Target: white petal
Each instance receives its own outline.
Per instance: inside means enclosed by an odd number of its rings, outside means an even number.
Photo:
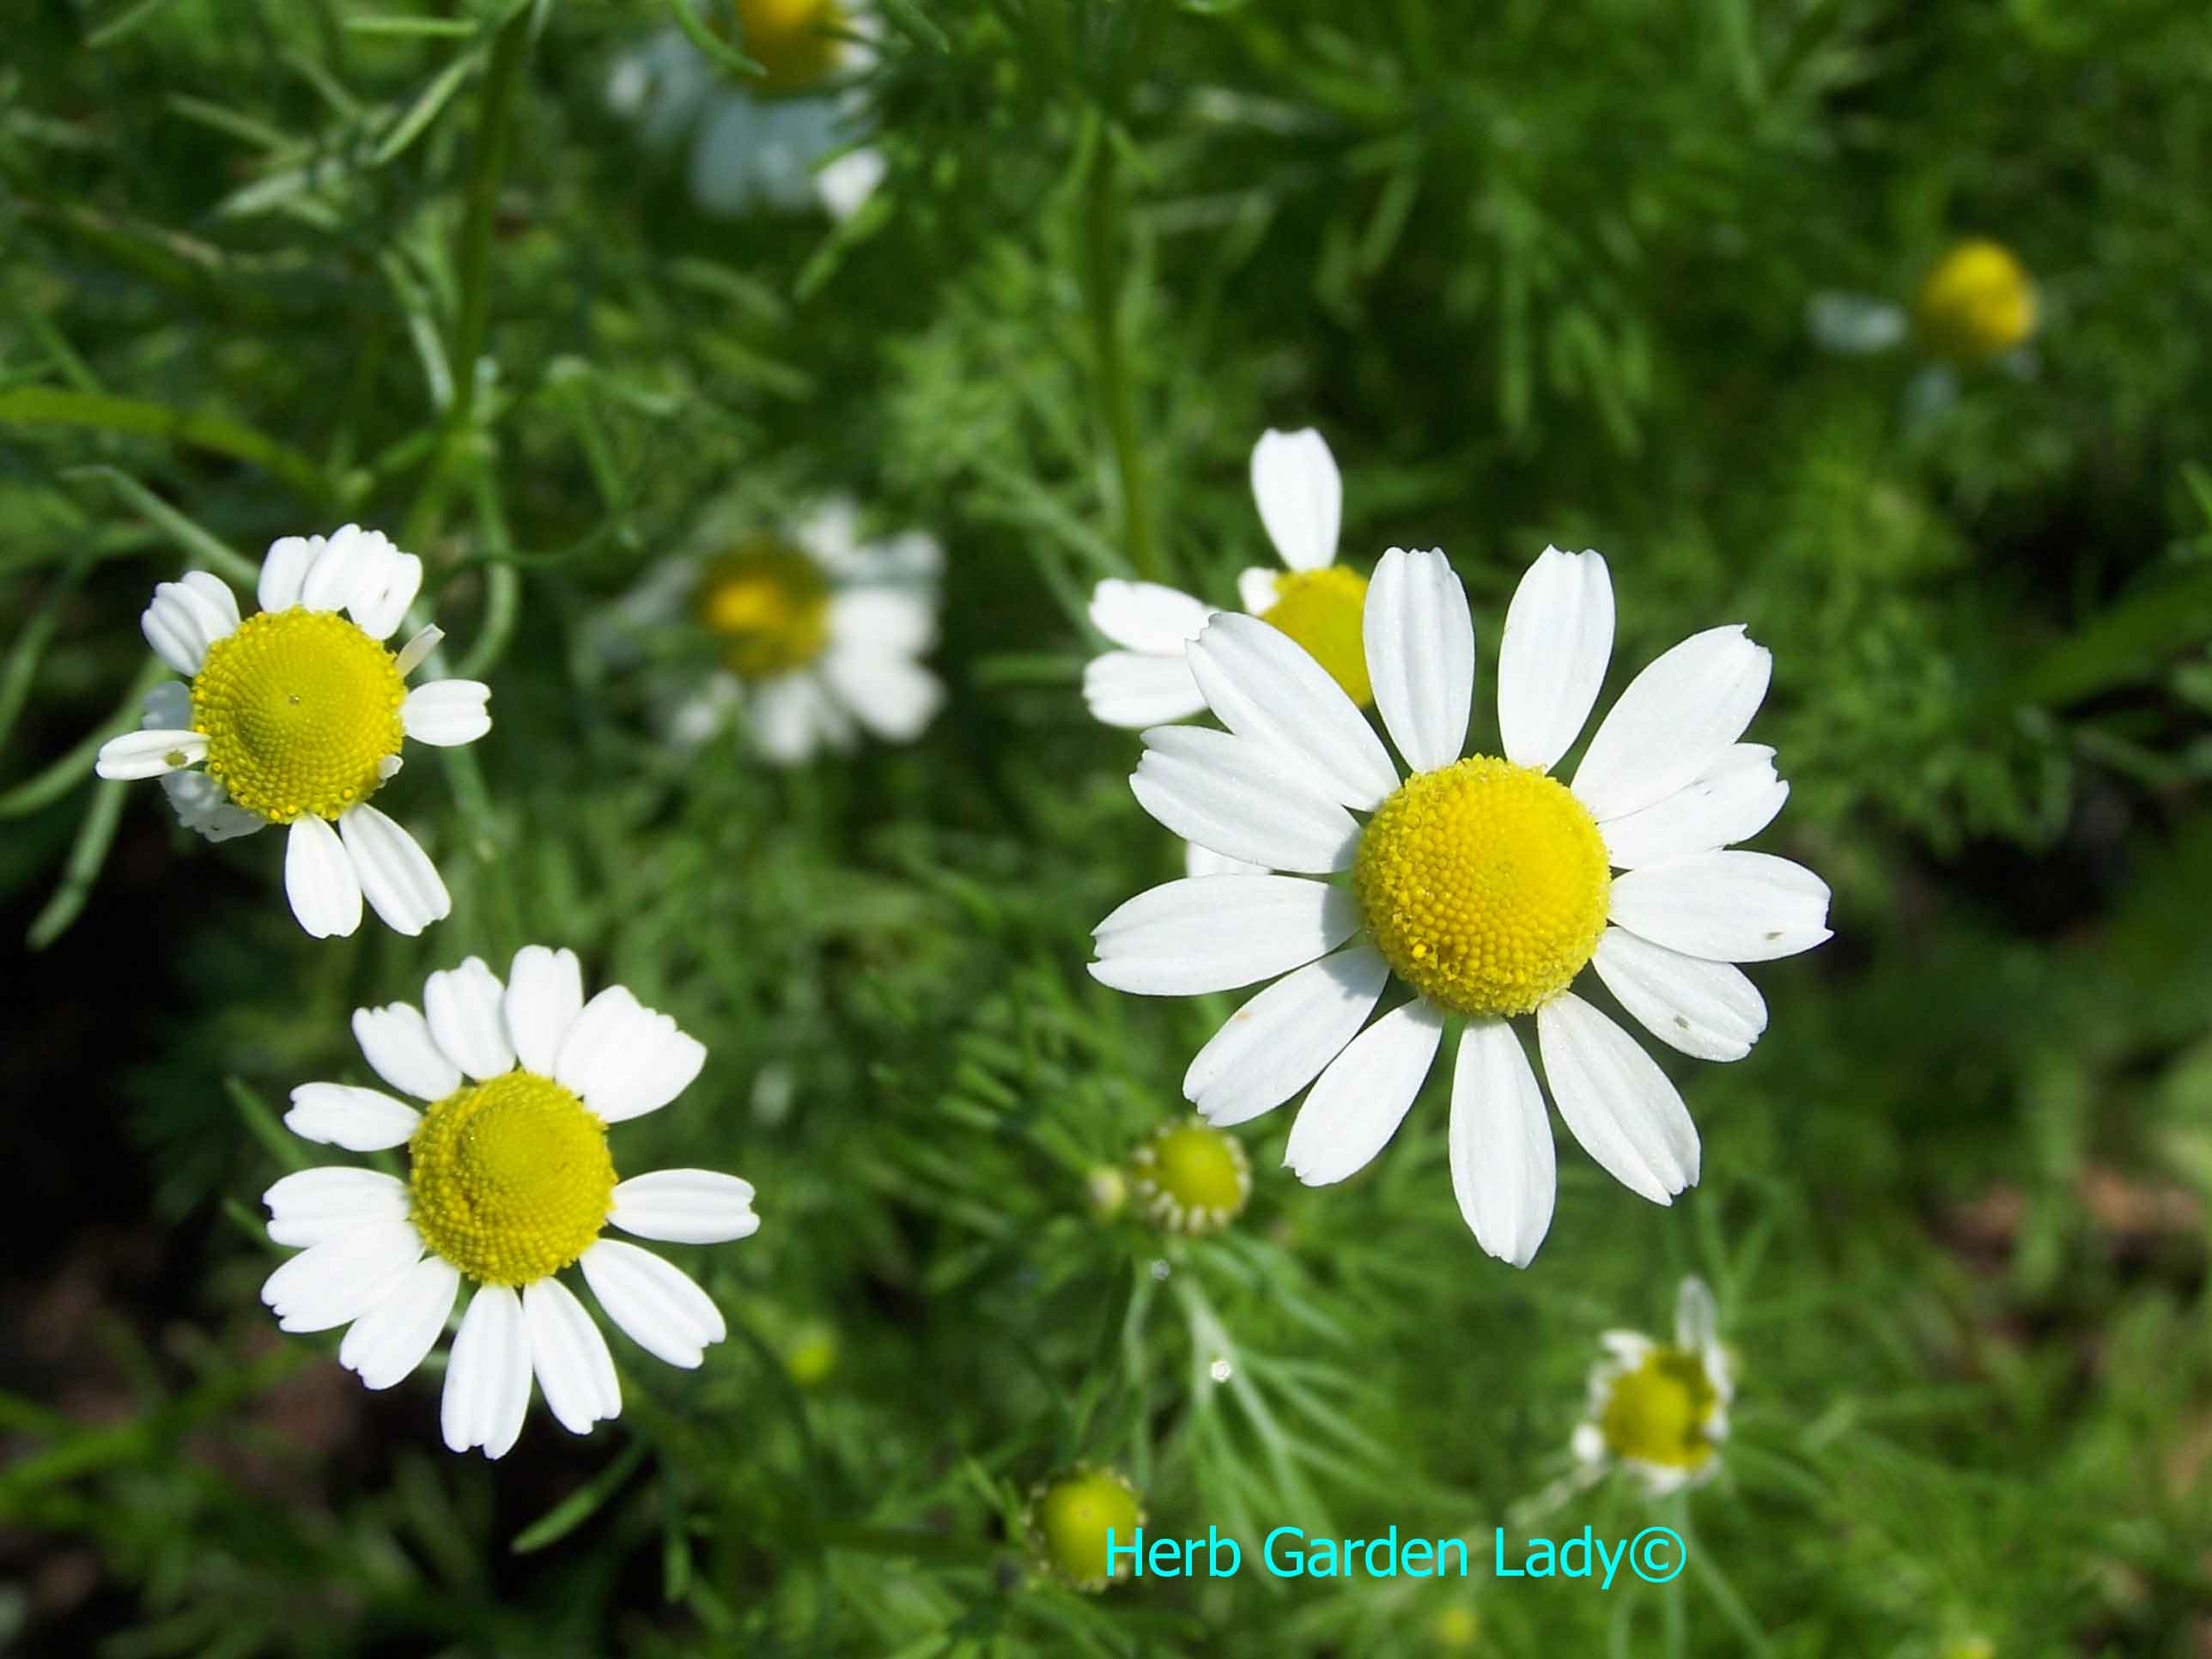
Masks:
[[[1339,540],[1341,508],[1341,479],[1329,447],[1316,429],[1306,428],[1292,433],[1267,430],[1255,447],[1250,461],[1251,483],[1260,517],[1285,566],[1294,570],[1317,568],[1334,563]]]
[[[434,651],[445,637],[444,631],[434,624],[419,629],[394,656],[392,666],[395,672],[404,681]]]
[[[1427,1075],[1442,1035],[1443,1015],[1422,999],[1393,1009],[1352,1041],[1321,1075],[1297,1115],[1285,1150],[1285,1164],[1306,1185],[1324,1185],[1344,1180],[1364,1167],[1395,1133]]]
[[[1243,1122],[1278,1106],[1310,1084],[1361,1030],[1389,975],[1386,962],[1371,947],[1359,943],[1304,966],[1253,997],[1232,1015],[1194,1059],[1183,1080],[1183,1092],[1205,1118],[1218,1127]]]
[[[264,611],[281,611],[299,604],[302,581],[307,570],[325,543],[322,537],[304,538],[294,536],[279,538],[270,545],[262,567],[258,586],[258,600]]]
[[[1285,871],[1325,873],[1348,868],[1358,841],[1358,826],[1347,811],[1322,791],[1324,782],[1300,757],[1249,738],[1200,726],[1158,726],[1145,732],[1146,750],[1131,781],[1132,792],[1152,817],[1178,835],[1231,857]]]
[[[1462,586],[1440,550],[1409,552],[1395,547],[1386,551],[1369,586],[1363,621],[1364,646],[1377,708],[1407,765],[1415,771],[1433,770],[1458,760],[1464,746],[1470,716],[1475,656],[1472,621]]]
[[[919,738],[945,702],[944,686],[932,672],[908,658],[884,653],[863,645],[831,650],[821,661],[820,672],[838,699],[871,732],[889,742],[910,742]]]
[[[888,163],[882,151],[871,146],[852,150],[818,168],[814,174],[815,188],[825,210],[837,222],[848,221],[865,203],[885,175]]]
[[[449,679],[425,682],[409,691],[401,711],[406,736],[433,746],[457,746],[474,742],[489,731],[492,723],[486,707],[490,688],[478,681]]]
[[[1193,878],[1211,875],[1255,875],[1269,873],[1266,866],[1224,856],[1194,842],[1185,842],[1185,873]]]
[[[329,823],[313,814],[304,814],[293,820],[288,836],[285,876],[288,896],[297,920],[311,937],[349,936],[357,929],[361,919],[362,893],[352,860]]]
[[[1826,882],[1799,864],[1765,854],[1728,849],[1705,853],[1627,872],[1614,879],[1610,902],[1610,920],[1652,942],[1690,956],[1739,963],[1775,959],[1809,950],[1832,936],[1826,924],[1830,893]]]
[[[1279,571],[1262,567],[1249,567],[1240,572],[1237,580],[1239,603],[1247,613],[1255,617],[1262,616],[1277,603],[1280,593]]]
[[[835,593],[830,603],[830,637],[837,647],[860,647],[878,655],[910,658],[927,653],[936,641],[936,605],[926,592],[890,584],[847,586]]]
[[[1094,718],[1106,725],[1134,729],[1189,718],[1205,711],[1206,702],[1181,653],[1169,658],[1119,651],[1102,654],[1085,665],[1083,687],[1086,704]]]
[[[784,764],[794,764],[812,756],[823,738],[823,708],[827,696],[809,675],[791,674],[763,684],[751,701],[750,713],[751,734],[761,750],[769,759]]]
[[[1199,636],[1212,610],[1189,594],[1157,583],[1109,579],[1097,583],[1087,612],[1093,625],[1114,644],[1143,654],[1173,657],[1180,654],[1187,642]]]
[[[446,1445],[457,1453],[481,1446],[488,1458],[500,1458],[517,1442],[526,1412],[531,1391],[531,1344],[519,1297],[510,1287],[486,1285],[477,1289],[465,1312],[449,1358],[441,1402],[441,1429]]]
[[[339,1347],[340,1364],[357,1373],[366,1387],[377,1391],[394,1386],[416,1370],[446,1327],[458,1293],[460,1275],[452,1265],[434,1255],[416,1262],[376,1304],[355,1321]]]
[[[271,1242],[289,1248],[307,1248],[339,1236],[367,1223],[407,1219],[410,1198],[405,1182],[376,1170],[349,1165],[331,1165],[301,1170],[280,1179],[264,1192],[263,1201],[271,1213],[267,1231]]]
[[[96,775],[104,779],[129,781],[156,777],[205,759],[209,740],[189,729],[156,730],[130,732],[106,742],[99,751],[95,764]]]
[[[562,1042],[584,1005],[580,967],[574,951],[532,945],[523,947],[513,959],[504,995],[502,1015],[521,1068],[547,1077],[554,1075]]]
[[[688,1275],[653,1254],[617,1240],[603,1237],[586,1251],[580,1262],[586,1280],[610,1318],[638,1345],[669,1364],[690,1370],[702,1364],[704,1348],[727,1334],[724,1320],[710,1297]]]
[[[151,647],[167,665],[186,677],[198,675],[210,645],[231,633],[240,623],[235,599],[226,585],[207,573],[191,572],[179,581],[157,583],[153,600],[142,615],[142,631]]]
[[[554,1076],[604,1121],[611,1123],[642,1115],[665,1106],[696,1077],[707,1055],[703,1045],[680,1030],[673,1018],[641,1006],[624,987],[607,987],[585,1005],[562,1042]]]
[[[1455,1060],[1448,1148],[1454,1188],[1464,1218],[1487,1254],[1520,1268],[1528,1267],[1549,1231],[1556,1197],[1555,1150],[1543,1097],[1518,1037],[1504,1020],[1477,1019],[1468,1022]]]
[[[1498,712],[1504,756],[1516,763],[1547,772],[1574,743],[1590,712],[1605,678],[1614,633],[1614,599],[1606,561],[1594,550],[1576,556],[1547,547],[1522,578],[1508,611],[1499,657]]]
[[[370,638],[385,641],[398,629],[421,589],[423,568],[420,557],[398,550],[380,532],[363,532],[380,543],[387,556],[377,562],[358,587],[348,608],[354,621]]]
[[[300,1334],[330,1329],[353,1321],[380,1301],[422,1256],[423,1247],[414,1229],[404,1220],[371,1222],[301,1252],[277,1267],[262,1285],[261,1298],[278,1316],[281,1329]]]
[[[451,897],[434,864],[407,830],[372,805],[362,804],[348,810],[340,818],[338,828],[368,901],[387,927],[413,938],[451,911]]]
[[[1599,975],[1620,1004],[1657,1038],[1685,1054],[1709,1060],[1730,1061],[1747,1055],[1767,1024],[1767,1010],[1758,991],[1741,971],[1725,963],[1692,957],[1653,944],[1619,927],[1610,927],[1601,936],[1592,962]]]
[[[430,973],[425,985],[425,1012],[428,1028],[439,1048],[469,1075],[481,1083],[514,1068],[515,1053],[504,1021],[502,984],[481,958],[471,956],[456,969]]]
[[[258,832],[267,826],[267,820],[232,804],[220,781],[204,772],[186,770],[165,773],[157,780],[180,825],[212,842],[221,842]]]
[[[373,544],[364,544],[359,526],[349,524],[335,532],[317,548],[302,576],[299,603],[309,611],[334,611],[347,609],[374,568],[375,550]]]
[[[1601,724],[1572,781],[1575,793],[1601,821],[1619,817],[1660,800],[1705,773],[1743,732],[1764,698],[1771,677],[1771,656],[1737,624],[1710,629],[1686,640],[1656,659],[1635,678]]]
[[[1094,978],[1114,988],[1140,994],[1185,995],[1248,985],[1313,962],[1349,938],[1359,923],[1356,902],[1346,890],[1294,877],[1261,875],[1186,878],[1155,887],[1119,906],[1094,929],[1099,959],[1089,966]]]
[[[1656,803],[1600,824],[1611,862],[1619,868],[1632,869],[1724,847],[1752,837],[1771,823],[1788,798],[1790,786],[1776,775],[1771,747],[1737,743],[1723,750],[1719,759],[1698,778]]]
[[[1640,1045],[1615,1023],[1569,992],[1544,1005],[1538,1012],[1539,1038],[1547,1074],[1562,1118],[1592,1158],[1633,1192],[1662,1206],[1698,1179],[1700,1152],[1697,1131],[1674,1087]]]
[[[549,1278],[531,1283],[521,1294],[533,1369],[551,1413],[562,1426],[577,1434],[586,1434],[597,1422],[617,1417],[621,1404],[618,1380],[605,1339],[584,1307],[558,1279]]]
[[[1681,1348],[1701,1354],[1717,1344],[1717,1312],[1711,1290],[1701,1279],[1692,1276],[1684,1278],[1678,1290],[1675,1328],[1676,1345]]]
[[[1253,617],[1225,613],[1215,618],[1185,653],[1190,670],[1212,710],[1232,732],[1298,759],[1316,785],[1334,799],[1358,811],[1371,811],[1398,787],[1398,773],[1372,728],[1331,676],[1311,655],[1278,629]]]
[[[438,1101],[454,1092],[461,1084],[460,1070],[436,1045],[422,1014],[411,1005],[395,1003],[379,1007],[356,1009],[352,1018],[352,1030],[368,1063],[383,1079],[404,1093],[424,1101]]]
[[[635,1176],[618,1183],[613,1190],[613,1206],[609,1218],[614,1224],[638,1237],[673,1243],[701,1244],[726,1242],[750,1237],[759,1229],[759,1218],[752,1212],[753,1187],[734,1176],[696,1169],[670,1169]]]
[[[287,1127],[304,1139],[358,1152],[382,1150],[399,1146],[410,1138],[421,1120],[416,1109],[377,1091],[357,1086],[318,1082],[296,1085],[290,1093],[292,1105],[283,1119]]]

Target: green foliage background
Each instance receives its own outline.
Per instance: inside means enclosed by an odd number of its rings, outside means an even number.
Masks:
[[[604,103],[610,61],[667,20],[641,2],[27,0],[0,65],[0,892],[25,951],[6,1010],[12,1192],[0,1356],[0,1647],[137,1659],[191,1654],[2200,1655],[2212,1650],[2212,20],[2199,0],[884,0],[862,93],[889,176],[858,217],[702,217]],[[1556,1226],[1525,1274],[1482,1256],[1450,1198],[1440,1079],[1362,1178],[1307,1191],[1278,1170],[1287,1110],[1253,1124],[1254,1203],[1218,1240],[1179,1242],[1091,1213],[1085,1179],[1176,1111],[1187,1059],[1231,1005],[1119,997],[1085,975],[1090,926],[1177,860],[1127,791],[1135,740],[1090,724],[1077,690],[1096,578],[1157,574],[1224,602],[1263,548],[1243,470],[1260,429],[1312,423],[1345,466],[1347,556],[1442,544],[1475,600],[1484,664],[1517,574],[1546,542],[1607,552],[1622,607],[1613,684],[1686,631],[1739,619],[1776,652],[1775,690],[1756,726],[1795,787],[1770,845],[1832,881],[1834,943],[1758,973],[1774,1023],[1745,1062],[1680,1068],[1707,1174],[1672,1210],[1645,1206],[1565,1146]],[[687,1257],[733,1326],[696,1374],[623,1359],[624,1415],[577,1442],[542,1413],[496,1466],[438,1446],[434,1372],[377,1396],[264,1314],[258,1192],[301,1152],[272,1115],[295,1082],[361,1075],[346,1012],[416,992],[428,969],[562,942],[707,1042],[708,1070],[676,1108],[625,1130],[624,1161],[732,1168],[759,1187],[759,1237]],[[349,517],[425,556],[439,621],[495,690],[490,738],[392,786],[455,890],[454,915],[420,939],[307,940],[287,915],[268,838],[211,848],[173,827],[151,786],[93,785],[91,750],[134,715],[150,584]],[[920,744],[776,773],[726,743],[688,758],[656,747],[653,690],[590,650],[592,620],[716,502],[769,521],[829,491],[946,544],[945,713]],[[1148,1583],[1092,1599],[1031,1578],[1018,1537],[1031,1483],[1078,1459],[1127,1469],[1159,1528],[1488,1537],[1558,1480],[1600,1330],[1663,1328],[1679,1276],[1711,1280],[1742,1381],[1723,1479],[1660,1508],[1608,1486],[1524,1527],[1682,1529],[1691,1568],[1672,1584]],[[1826,356],[1803,320],[1823,289],[1903,299],[1946,244],[1995,235],[2036,274],[2046,315],[2026,372],[1978,368],[1931,408],[1922,355]]]

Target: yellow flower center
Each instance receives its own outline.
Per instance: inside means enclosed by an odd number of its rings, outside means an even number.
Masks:
[[[1689,1351],[1664,1346],[1656,1346],[1638,1368],[1615,1379],[1599,1424],[1606,1444],[1614,1456],[1669,1468],[1696,1469],[1714,1454],[1715,1445],[1706,1429],[1719,1400],[1700,1358]]]
[[[775,541],[763,539],[746,544],[708,567],[699,592],[697,608],[700,623],[720,640],[726,662],[738,677],[755,681],[789,672],[817,659],[828,643],[830,588],[819,568],[802,553]]]
[[[1196,1235],[1218,1231],[1243,1212],[1252,1186],[1248,1159],[1239,1141],[1194,1116],[1186,1121],[1163,1127],[1130,1155],[1135,1169],[1134,1191],[1146,1216],[1164,1230]]]
[[[410,1142],[411,1220],[430,1250],[483,1283],[514,1286],[535,1282],[573,1263],[598,1237],[611,1209],[615,1177],[603,1121],[567,1089],[543,1076],[518,1070],[463,1089],[430,1106]]]
[[[1368,580],[1347,567],[1334,565],[1314,570],[1290,572],[1277,579],[1275,602],[1261,617],[1298,643],[1324,667],[1356,704],[1364,708],[1373,705],[1373,691],[1364,653],[1363,621]]]
[[[764,79],[751,83],[766,93],[785,94],[804,90],[825,80],[839,62],[844,44],[836,33],[844,26],[844,8],[836,0],[733,0],[738,46],[767,70]]]
[[[1035,1494],[1029,1516],[1033,1545],[1046,1565],[1066,1582],[1085,1589],[1102,1589],[1111,1577],[1129,1577],[1131,1558],[1125,1551],[1144,1519],[1138,1495],[1130,1484],[1111,1471],[1077,1468],[1054,1479]],[[1110,1573],[1106,1553],[1110,1528],[1116,1552]]]
[[[257,614],[210,647],[191,689],[193,729],[208,739],[207,772],[220,781],[234,803],[273,823],[288,823],[306,813],[332,819],[374,793],[385,778],[383,763],[398,753],[404,733],[401,711],[407,692],[392,653],[341,615],[296,608]]]
[[[1352,867],[1352,886],[1373,943],[1396,973],[1435,1005],[1461,1014],[1501,1017],[1530,1012],[1568,986],[1591,956],[1606,922],[1611,879],[1606,848],[1592,816],[1562,784],[1531,769],[1484,756],[1408,778],[1382,805],[1363,830]]]
[[[1984,361],[2021,343],[2034,331],[2038,316],[2037,294],[2027,272],[2009,250],[1990,240],[1969,240],[1954,248],[1923,279],[1916,303],[1917,319],[1928,343],[1936,352],[1970,363]]]

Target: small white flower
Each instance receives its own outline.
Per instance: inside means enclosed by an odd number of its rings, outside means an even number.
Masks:
[[[1317,430],[1270,431],[1255,445],[1250,466],[1252,489],[1262,524],[1289,574],[1249,567],[1238,578],[1243,608],[1297,641],[1323,665],[1358,706],[1370,708],[1374,701],[1361,648],[1361,622],[1368,580],[1335,561],[1341,514],[1341,481],[1331,452]],[[1185,661],[1185,649],[1216,612],[1190,594],[1158,583],[1111,579],[1097,583],[1088,613],[1094,626],[1118,648],[1095,658],[1086,666],[1083,690],[1091,714],[1103,723],[1134,729],[1186,719],[1205,711],[1206,700]]]
[[[1729,1434],[1729,1409],[1733,1399],[1732,1367],[1718,1339],[1714,1300],[1704,1281],[1691,1276],[1679,1286],[1674,1344],[1660,1344],[1638,1333],[1613,1330],[1600,1338],[1604,1352],[1589,1373],[1587,1412],[1572,1435],[1572,1452],[1586,1474],[1594,1476],[1616,1466],[1627,1469],[1655,1496],[1710,1480],[1720,1469],[1719,1448]]]
[[[428,976],[422,1010],[405,1003],[356,1011],[352,1028],[370,1066],[394,1089],[428,1104],[419,1109],[377,1090],[322,1082],[295,1088],[285,1123],[302,1138],[361,1152],[408,1146],[408,1179],[348,1164],[318,1167],[283,1177],[264,1194],[273,1243],[301,1249],[266,1280],[261,1296],[289,1333],[348,1328],[338,1358],[374,1390],[392,1387],[415,1371],[446,1327],[465,1276],[476,1281],[446,1370],[441,1418],[446,1444],[501,1457],[518,1439],[535,1378],[556,1419],[579,1435],[620,1412],[619,1385],[608,1346],[582,1304],[556,1274],[574,1264],[609,1319],[650,1354],[689,1369],[726,1332],[717,1306],[690,1277],[656,1255],[602,1234],[608,1223],[638,1237],[695,1245],[745,1238],[758,1229],[750,1183],[712,1170],[668,1169],[617,1181],[606,1128],[667,1105],[701,1071],[705,1048],[617,985],[586,1000],[574,952],[533,945],[518,951],[504,986],[479,957]]]
[[[363,900],[395,931],[413,936],[450,911],[450,899],[434,865],[406,830],[368,802],[400,768],[404,738],[442,747],[471,744],[489,730],[488,688],[478,681],[436,680],[408,689],[404,680],[441,637],[428,628],[396,654],[385,647],[421,587],[422,562],[378,533],[348,524],[328,537],[283,538],[270,545],[258,580],[259,612],[243,619],[230,586],[206,571],[158,585],[141,626],[158,656],[188,681],[158,684],[147,696],[143,729],[105,744],[95,764],[103,779],[160,778],[180,822],[213,842],[249,834],[267,823],[287,824],[286,891],[301,925],[314,937],[350,934],[359,926]]]
[[[1407,765],[1405,777],[1334,678],[1279,630],[1248,616],[1218,614],[1188,647],[1183,663],[1226,731],[1168,725],[1148,730],[1132,791],[1163,825],[1216,854],[1285,874],[1196,874],[1139,895],[1097,925],[1094,977],[1140,995],[1197,995],[1282,977],[1238,1010],[1191,1063],[1183,1090],[1209,1122],[1226,1126],[1259,1116],[1312,1085],[1291,1133],[1285,1162],[1309,1185],[1338,1182],[1362,1169],[1391,1138],[1430,1071],[1451,1018],[1465,1022],[1454,1071],[1449,1164],[1463,1214],[1485,1250],[1525,1267],[1548,1231],[1556,1194],[1553,1146],[1542,1091],[1510,1020],[1532,1014],[1553,1101],[1584,1150],[1626,1187],[1662,1205],[1698,1177],[1699,1139],[1674,1084],[1626,1030],[1568,988],[1588,965],[1654,1037],[1690,1055],[1722,1061],[1746,1055],[1767,1023],[1764,1000],[1734,964],[1794,955],[1826,939],[1827,886],[1802,866],[1765,854],[1725,850],[1763,830],[1788,796],[1768,749],[1738,741],[1766,692],[1771,657],[1734,625],[1693,635],[1644,669],[1601,723],[1569,787],[1548,774],[1576,741],[1597,698],[1612,650],[1614,600],[1603,558],[1548,550],[1530,567],[1508,610],[1498,698],[1504,757],[1462,757],[1475,678],[1474,627],[1460,582],[1442,554],[1391,549],[1378,565],[1363,614],[1364,654],[1382,721]],[[1394,977],[1414,994],[1368,1023]]]
[[[679,566],[647,580],[630,619],[637,623],[688,599],[694,618],[717,643],[723,665],[677,709],[672,724],[678,741],[696,744],[741,714],[760,752],[781,764],[801,763],[823,748],[850,748],[861,728],[889,742],[917,739],[944,702],[943,685],[921,660],[934,645],[942,551],[933,538],[915,532],[864,545],[852,505],[833,501],[797,527],[793,538],[751,536],[720,555]]]
[[[764,79],[740,83],[708,62],[678,28],[665,28],[615,61],[605,93],[610,109],[635,122],[641,140],[653,149],[665,149],[689,135],[687,185],[698,208],[711,216],[734,216],[759,205],[788,211],[818,207],[842,222],[858,210],[881,179],[885,166],[880,150],[850,145],[862,125],[866,104],[845,82],[870,60],[865,37],[873,20],[833,0],[735,0],[738,45],[768,70]]]

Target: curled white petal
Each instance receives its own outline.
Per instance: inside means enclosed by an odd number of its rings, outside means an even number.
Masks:
[[[1356,902],[1346,890],[1294,876],[1212,876],[1171,881],[1139,894],[1116,908],[1093,930],[1099,958],[1089,967],[1093,977],[1113,988],[1146,995],[1181,995],[1233,988],[1288,972],[1324,955],[1348,939],[1359,924]]]
[[[433,746],[459,746],[476,741],[489,731],[492,724],[487,706],[490,689],[483,683],[471,680],[448,679],[427,682],[410,690],[403,705],[402,714],[406,736]]]
[[[348,936],[357,929],[362,915],[362,891],[354,865],[338,836],[326,821],[310,813],[294,818],[288,834],[285,875],[288,896],[297,921],[312,937]]]
[[[754,1190],[750,1184],[734,1176],[696,1169],[670,1169],[628,1178],[614,1187],[611,1223],[635,1236],[665,1242],[700,1244],[727,1242],[750,1237],[759,1228],[759,1218],[751,1209]]]
[[[690,1370],[702,1363],[704,1348],[726,1337],[726,1325],[712,1299],[690,1277],[653,1253],[604,1236],[583,1254],[580,1263],[586,1282],[612,1322],[642,1348],[670,1364]]]
[[[1286,567],[1294,570],[1318,568],[1333,563],[1339,542],[1341,511],[1341,477],[1328,446],[1317,430],[1308,428],[1289,433],[1269,429],[1256,443],[1250,459],[1250,480],[1255,503],[1265,529]]]
[[[1394,548],[1385,551],[1369,587],[1363,617],[1363,641],[1378,712],[1407,765],[1417,772],[1436,769],[1457,761],[1464,746],[1471,711],[1475,652],[1472,620],[1462,586],[1441,550],[1413,551]]]
[[[451,911],[451,897],[433,862],[408,830],[376,808],[365,803],[349,809],[339,818],[339,832],[368,902],[386,925],[397,933],[413,938]]]

